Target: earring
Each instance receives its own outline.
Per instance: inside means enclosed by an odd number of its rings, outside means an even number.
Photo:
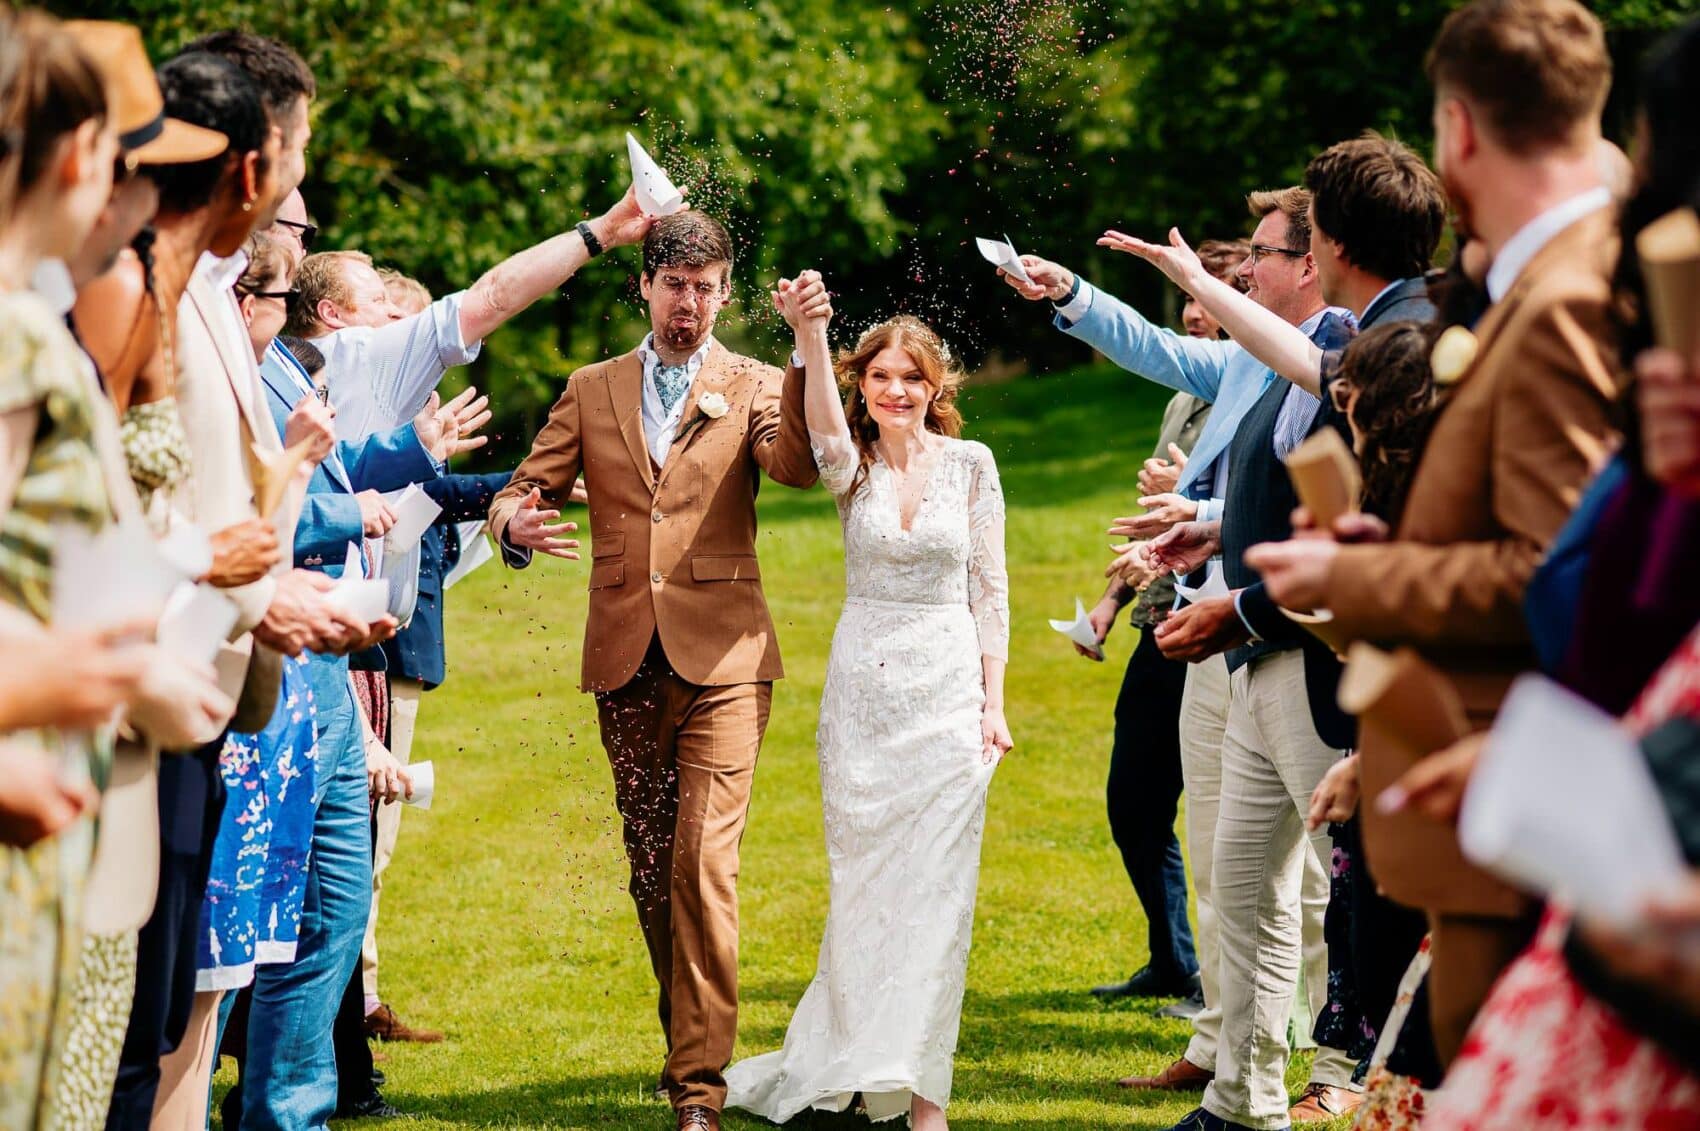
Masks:
[[[252,202],[246,200],[242,205],[242,211],[246,213],[252,211]]]

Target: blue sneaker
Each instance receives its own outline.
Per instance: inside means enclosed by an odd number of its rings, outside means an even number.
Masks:
[[[1200,1107],[1193,1110],[1165,1131],[1254,1131],[1244,1125],[1230,1122]],[[1290,1124],[1277,1130],[1290,1131]]]

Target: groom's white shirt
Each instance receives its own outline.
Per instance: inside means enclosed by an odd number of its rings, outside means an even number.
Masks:
[[[676,436],[689,395],[689,390],[715,342],[712,334],[686,362],[688,380],[684,391],[670,411],[665,410],[653,374],[662,361],[653,348],[653,334],[645,337],[637,351],[643,367],[642,402],[642,419],[647,449],[656,466],[662,466]]]

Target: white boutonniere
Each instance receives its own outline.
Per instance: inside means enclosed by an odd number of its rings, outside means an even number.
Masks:
[[[1446,329],[1437,340],[1431,352],[1431,369],[1435,385],[1440,388],[1445,388],[1454,384],[1463,377],[1475,359],[1479,346],[1478,339],[1469,329],[1461,325],[1454,325]]]
[[[706,390],[698,399],[693,414],[677,433],[674,443],[679,443],[686,440],[708,421],[722,417],[729,411],[729,403],[721,392],[714,390]]]

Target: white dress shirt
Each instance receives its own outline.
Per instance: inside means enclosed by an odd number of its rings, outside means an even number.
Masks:
[[[685,391],[670,411],[665,410],[654,380],[655,368],[663,362],[653,348],[653,333],[644,339],[638,350],[643,369],[642,422],[648,451],[656,466],[662,466],[677,434],[692,385],[714,343],[713,335],[686,361],[687,381]]]
[[[1490,299],[1497,303],[1502,299],[1531,260],[1554,238],[1562,231],[1591,213],[1610,206],[1612,199],[1609,189],[1601,187],[1584,192],[1550,208],[1529,222],[1507,241],[1496,256],[1487,274],[1485,283]]]
[[[231,256],[222,258],[207,252],[202,252],[193,274],[199,277],[223,299],[210,314],[217,323],[213,332],[223,337],[225,346],[235,358],[253,358],[253,347],[234,292],[235,286],[251,262],[247,253],[240,250]],[[190,313],[185,304],[180,308],[179,319]]]
[[[417,315],[378,327],[348,327],[311,340],[325,357],[324,378],[336,416],[338,438],[357,441],[373,433],[393,429],[410,421],[423,407],[449,368],[468,364],[480,354],[481,342],[464,342],[460,326],[460,310],[465,291],[441,298]]]

